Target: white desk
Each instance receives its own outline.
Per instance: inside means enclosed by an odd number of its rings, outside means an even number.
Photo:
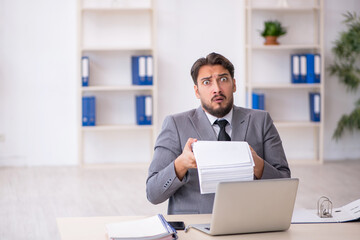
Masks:
[[[275,232],[219,236],[213,237],[191,228],[186,234],[184,231],[178,231],[179,240],[192,239],[190,240],[205,239],[239,239],[243,240],[252,239],[263,240],[261,239],[273,240],[305,240],[309,239],[326,240],[345,240],[360,239],[360,222],[352,222],[350,223],[313,224],[292,224],[288,231],[280,232]],[[76,218],[58,218],[57,222],[60,234],[62,240],[108,240],[106,233],[105,226],[108,223],[143,218],[139,216],[121,216],[119,217],[98,217]],[[201,223],[209,223],[210,221],[211,215],[164,215],[165,219],[171,221],[184,221],[186,226],[190,224]]]

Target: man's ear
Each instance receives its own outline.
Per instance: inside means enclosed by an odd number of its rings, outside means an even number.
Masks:
[[[194,85],[194,89],[196,97],[199,99],[200,99],[200,94],[199,93],[198,86],[196,85]]]
[[[233,93],[236,92],[236,81],[237,80],[233,79]]]

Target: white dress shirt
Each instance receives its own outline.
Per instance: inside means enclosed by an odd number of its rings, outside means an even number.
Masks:
[[[229,124],[226,125],[225,130],[227,134],[231,137],[232,129],[232,123],[233,109],[232,107],[230,111],[228,114],[221,118],[218,118],[210,114],[205,111],[205,113],[209,120],[217,136],[219,136],[218,135],[220,131],[220,127],[218,124],[214,124],[214,123],[216,120],[220,120],[224,119],[228,121]]]

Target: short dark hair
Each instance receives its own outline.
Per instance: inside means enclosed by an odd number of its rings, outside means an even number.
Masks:
[[[224,68],[228,70],[232,78],[234,78],[234,67],[232,63],[226,58],[220,54],[214,52],[207,55],[205,59],[204,57],[198,59],[193,65],[191,69],[191,74],[194,84],[197,85],[197,79],[199,71],[199,70],[202,66],[209,65],[220,65],[224,67]]]

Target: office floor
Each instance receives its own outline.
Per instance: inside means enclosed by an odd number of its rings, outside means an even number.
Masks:
[[[147,173],[147,166],[141,165],[136,167],[132,166],[95,168],[61,167],[0,168],[0,240],[17,239],[60,239],[57,229],[56,222],[56,217],[80,217],[126,215],[152,215],[158,213],[166,213],[166,203],[155,206],[148,203],[145,193],[145,181]],[[334,203],[334,207],[339,207],[360,198],[360,161],[343,161],[327,163],[323,165],[299,165],[291,166],[292,176],[301,179],[295,208],[316,208],[317,199],[323,195],[330,197]]]

